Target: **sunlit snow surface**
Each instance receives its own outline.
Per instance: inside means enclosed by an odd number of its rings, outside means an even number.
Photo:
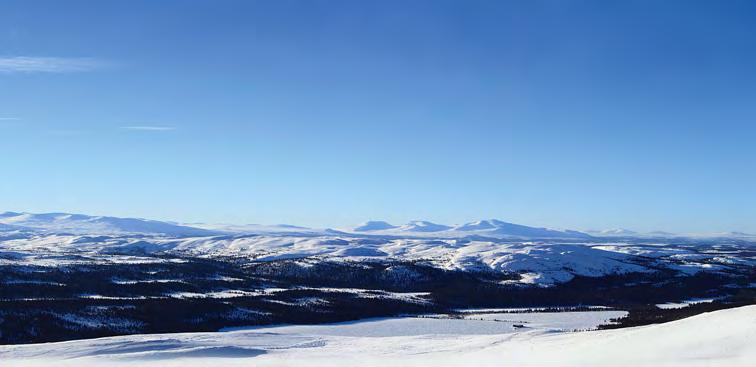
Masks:
[[[473,320],[477,314],[469,314],[465,320],[437,318],[398,318],[315,326],[284,326],[214,333],[194,333],[127,336],[34,345],[0,346],[0,358],[5,366],[108,366],[112,365],[167,366],[429,366],[684,366],[751,366],[756,357],[756,305],[692,316],[694,317],[664,324],[615,330],[576,332],[555,332],[551,326],[569,321],[569,326],[592,326],[611,315],[606,311],[577,313],[581,315],[535,313],[529,314],[508,314],[503,317],[527,318],[533,328],[512,329],[508,321],[492,321],[502,315],[483,315],[484,320]]]
[[[659,244],[540,241],[496,241],[449,239],[437,239],[283,235],[258,235],[175,238],[156,236],[135,236],[123,235],[95,236],[34,233],[0,237],[0,266],[13,264],[44,266],[71,265],[90,262],[109,263],[139,263],[169,261],[151,256],[163,254],[199,257],[242,257],[256,261],[272,261],[286,259],[309,259],[313,261],[419,261],[436,267],[450,270],[506,272],[519,274],[519,278],[508,282],[518,284],[550,285],[568,281],[576,276],[601,276],[610,274],[645,273],[656,271],[660,266],[688,275],[703,271],[722,272],[736,266],[755,266],[756,262],[749,244],[710,245],[706,247]],[[122,254],[139,254],[130,257]]]

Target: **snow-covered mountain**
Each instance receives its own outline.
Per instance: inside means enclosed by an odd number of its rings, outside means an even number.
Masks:
[[[595,237],[679,238],[729,238],[749,240],[756,240],[756,235],[740,232],[675,234],[663,232],[642,233],[620,228],[607,230],[582,232],[573,230],[561,230],[516,224],[494,219],[481,220],[454,226],[435,223],[423,220],[415,220],[402,225],[396,225],[383,221],[369,221],[355,227],[340,230],[311,228],[285,224],[268,225],[252,224],[241,225],[231,224],[179,223],[136,218],[125,218],[64,213],[46,213],[6,212],[0,214],[0,232],[29,231],[48,233],[63,233],[87,235],[108,235],[131,234],[156,235],[175,237],[202,237],[226,234],[237,235],[247,234],[274,235],[274,234],[323,236],[334,235],[383,236],[413,238],[431,238],[446,239],[469,238],[509,239],[513,240],[544,239],[589,240]]]
[[[291,235],[298,234],[319,235],[341,233],[330,229],[317,229],[285,224],[268,225],[256,224],[245,224],[241,225],[229,224],[217,224],[195,223],[183,223],[184,226],[202,229],[219,233],[230,234],[286,234]]]
[[[446,231],[452,228],[452,227],[445,225],[433,223],[428,221],[416,220],[417,221],[412,221],[400,227],[399,230],[403,232],[437,232]]]
[[[471,234],[494,237],[548,238],[590,238],[590,235],[578,231],[570,230],[559,230],[544,228],[532,227],[516,224],[506,222],[495,219],[482,220],[466,224],[453,228],[452,231],[460,233]]]
[[[359,225],[352,229],[355,232],[368,232],[389,230],[398,228],[390,223],[383,221],[368,221]]]
[[[473,236],[495,238],[515,238],[519,239],[536,238],[549,238],[580,239],[591,238],[589,234],[571,230],[561,230],[533,227],[510,223],[495,219],[477,221],[455,226],[451,226],[419,220],[410,222],[399,227],[383,221],[370,221],[346,231],[350,232],[400,236],[451,238],[457,238]]]
[[[79,214],[59,213],[47,213],[39,214],[10,212],[0,213],[0,225],[7,226],[12,229],[22,229],[54,233],[91,234],[144,234],[174,236],[209,236],[217,233],[204,229],[179,225],[167,222],[133,218],[123,218],[104,216],[91,216]]]
[[[640,234],[635,231],[623,228],[614,228],[610,229],[585,231],[594,236],[608,236],[606,237],[615,236],[636,236]]]
[[[46,233],[101,234],[145,234],[184,237],[189,236],[209,236],[221,234],[305,234],[314,235],[345,234],[331,229],[315,229],[286,224],[270,225],[249,224],[245,225],[192,223],[186,224],[135,218],[122,218],[107,216],[92,216],[80,214],[60,213],[44,213],[40,214],[13,212],[0,213],[0,231],[19,230],[41,231]],[[490,219],[454,226],[445,225],[422,220],[416,220],[399,226],[383,221],[369,221],[345,231],[345,233],[433,238],[459,238],[471,236],[481,237],[526,239],[531,238],[563,238],[567,239],[590,238],[588,234],[576,231],[539,228],[509,223],[494,219]]]

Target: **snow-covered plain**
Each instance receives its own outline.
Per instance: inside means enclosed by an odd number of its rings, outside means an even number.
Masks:
[[[427,318],[388,319],[315,326],[283,326],[213,333],[194,333],[128,336],[32,345],[0,346],[0,359],[7,367],[28,366],[232,366],[457,366],[465,365],[488,366],[718,366],[752,366],[756,356],[756,305],[702,314],[670,323],[623,329],[580,332],[556,332],[547,327],[555,322],[548,317],[567,317],[559,314],[528,314],[540,327],[512,329],[511,324],[490,320]],[[503,324],[492,329],[480,327],[486,324]],[[594,315],[610,316],[595,311]]]

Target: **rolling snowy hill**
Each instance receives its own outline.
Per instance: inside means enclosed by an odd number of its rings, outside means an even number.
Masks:
[[[712,247],[636,243],[582,242],[475,241],[459,239],[385,238],[287,233],[256,235],[228,235],[180,238],[119,235],[100,236],[47,234],[30,233],[0,240],[0,257],[5,252],[13,252],[15,260],[28,264],[65,253],[95,256],[102,254],[167,254],[205,258],[242,257],[254,262],[294,259],[306,259],[311,262],[354,261],[385,262],[401,261],[420,262],[440,269],[473,272],[492,272],[517,275],[516,284],[549,285],[568,281],[577,276],[599,277],[613,274],[654,273],[664,269],[686,275],[693,275],[700,272],[725,273],[744,267],[756,266],[756,259],[750,254],[749,244]]]

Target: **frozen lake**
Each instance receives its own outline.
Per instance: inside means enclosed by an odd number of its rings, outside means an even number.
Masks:
[[[228,330],[244,330],[276,333],[281,334],[299,334],[333,336],[372,337],[403,336],[436,335],[493,335],[534,330],[557,331],[589,330],[597,328],[599,325],[609,323],[611,319],[626,316],[627,311],[583,311],[581,312],[540,312],[518,313],[496,313],[488,312],[480,313],[468,312],[456,317],[449,315],[431,315],[416,317],[384,318],[322,325],[293,325],[253,328],[237,328]],[[525,327],[514,327],[519,324]]]

